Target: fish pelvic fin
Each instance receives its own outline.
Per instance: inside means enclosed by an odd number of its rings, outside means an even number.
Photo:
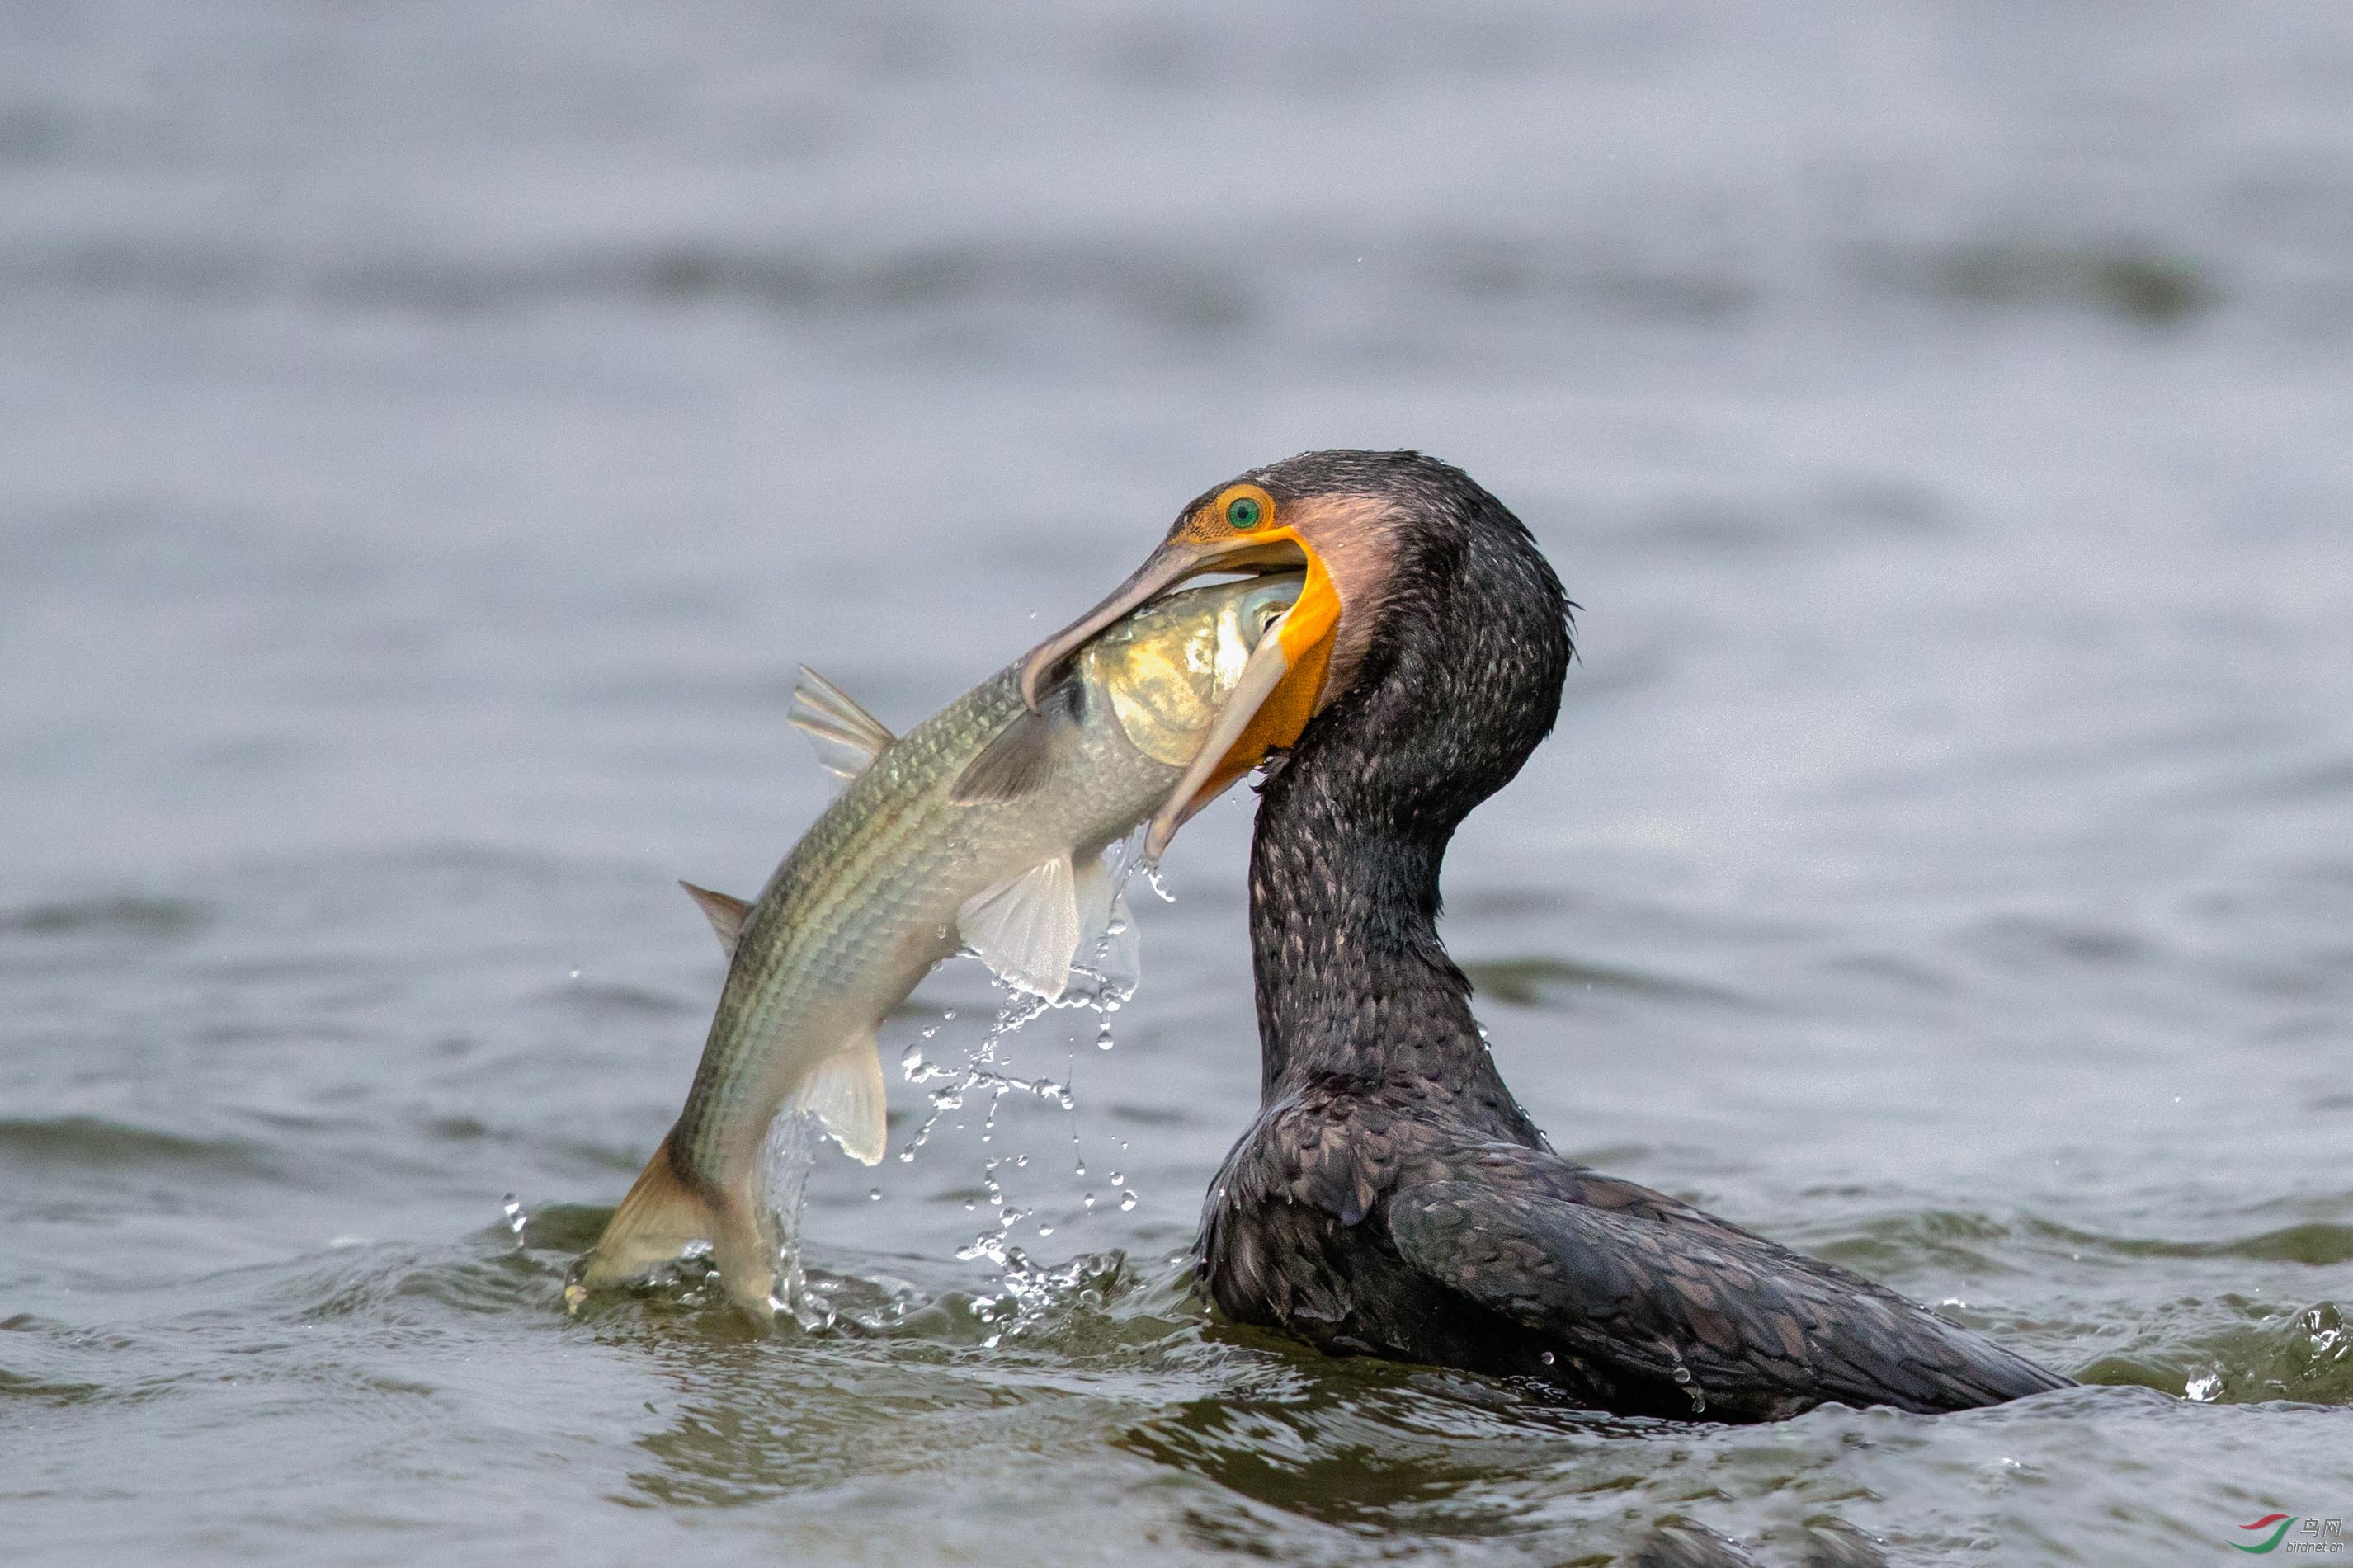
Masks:
[[[959,934],[998,976],[1050,1001],[1060,998],[1066,988],[1082,934],[1073,860],[1067,853],[990,887],[965,901],[957,913]]]
[[[1140,935],[1123,887],[1099,855],[1074,858],[1074,893],[1081,926],[1072,965],[1087,969],[1101,985],[1134,985],[1140,968]]]
[[[681,880],[680,885],[696,903],[710,922],[724,951],[731,958],[738,943],[744,924],[748,921],[753,906],[747,901]]]
[[[789,722],[807,737],[822,767],[844,779],[855,778],[897,739],[891,731],[836,685],[805,665],[799,667]]]
[[[887,1146],[887,1100],[874,1029],[870,1026],[860,1031],[812,1071],[787,1102],[786,1110],[812,1114],[848,1155],[871,1167],[880,1162]]]

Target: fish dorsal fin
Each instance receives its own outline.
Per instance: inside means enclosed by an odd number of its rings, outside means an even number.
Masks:
[[[1042,786],[1052,774],[1069,742],[1075,737],[1079,723],[1077,682],[1068,681],[1049,693],[1039,711],[1021,713],[973,760],[951,788],[951,799],[960,804],[1010,802],[1025,798]]]
[[[749,917],[752,905],[744,900],[681,880],[680,885],[693,900],[708,919],[725,952],[732,957],[738,942],[743,926]]]
[[[854,778],[897,739],[891,731],[830,681],[805,665],[799,667],[789,722],[807,736],[822,766],[844,779]]]
[[[887,1142],[887,1102],[875,1032],[870,1026],[857,1033],[835,1053],[818,1065],[788,1100],[786,1110],[813,1114],[848,1155],[869,1166],[880,1163]]]
[[[958,910],[958,929],[963,939],[1000,978],[1050,1000],[1059,999],[1069,983],[1071,963],[1078,949],[1082,924],[1076,898],[1072,860],[1065,854],[997,884],[966,900]]]

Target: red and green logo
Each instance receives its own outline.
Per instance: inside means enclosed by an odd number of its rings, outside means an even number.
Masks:
[[[2273,1513],[2239,1527],[2243,1531],[2259,1532],[2268,1531],[2269,1534],[2257,1543],[2248,1543],[2234,1541],[2229,1543],[2241,1552],[2254,1554],[2269,1553],[2278,1548],[2286,1531],[2295,1521],[2295,1517],[2279,1513]]]

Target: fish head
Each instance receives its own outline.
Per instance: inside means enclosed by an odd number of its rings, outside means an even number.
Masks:
[[[1205,574],[1242,573],[1260,579],[1296,573],[1300,585],[1291,605],[1256,640],[1225,695],[1218,717],[1145,835],[1144,858],[1155,861],[1179,826],[1229,784],[1296,741],[1311,720],[1345,687],[1389,588],[1401,517],[1388,498],[1356,488],[1318,482],[1277,464],[1207,492],[1185,510],[1152,556],[1095,608],[1031,651],[1021,666],[1021,694],[1033,710],[1058,668],[1106,631]]]
[[[1276,631],[1304,587],[1304,573],[1291,571],[1177,592],[1151,603],[1089,643],[1079,658],[1089,686],[1105,695],[1122,730],[1137,750],[1175,768],[1192,764],[1261,644]]]

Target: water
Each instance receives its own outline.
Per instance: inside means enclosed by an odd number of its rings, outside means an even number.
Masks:
[[[587,1561],[1601,1563],[1672,1513],[1792,1559],[1806,1520],[1844,1518],[1914,1562],[2211,1562],[2258,1515],[2353,1516],[2353,25],[2341,6],[1374,6],[1341,27],[1311,7],[613,7],[124,4],[0,13],[0,1500],[13,1562]],[[1071,1084],[1076,1110],[1022,1093],[871,1172],[825,1154],[806,1192],[807,1286],[834,1321],[760,1342],[690,1292],[562,1311],[563,1276],[678,1107],[720,979],[718,953],[674,878],[750,893],[828,795],[784,716],[799,659],[904,725],[1097,598],[1201,488],[1250,463],[1326,444],[1421,446],[1463,464],[1528,518],[1586,611],[1560,731],[1449,861],[1447,925],[1514,1088],[1562,1149],[1886,1279],[2095,1385],[1957,1418],[1827,1410],[1766,1430],[1609,1422],[1446,1372],[1320,1359],[1206,1318],[1174,1262],[1256,1081],[1240,903],[1248,796],[1207,813],[1169,857],[1173,906],[1138,897],[1145,978],[1103,1053],[1091,1013],[1053,1012],[1006,1043],[1006,1073]],[[960,1060],[994,1004],[970,964],[929,983],[883,1041]],[[1024,1220],[976,1257],[985,1161]],[[923,1087],[893,1083],[894,1151],[927,1113]]]

